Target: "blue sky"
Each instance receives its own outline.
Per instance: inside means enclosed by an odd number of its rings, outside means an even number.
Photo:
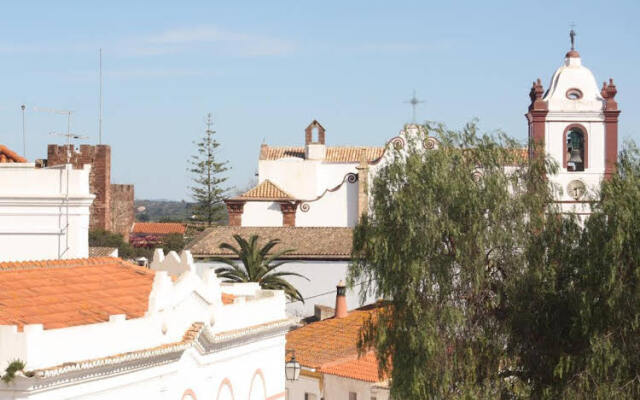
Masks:
[[[639,2],[553,1],[394,2],[370,1],[281,2],[277,1],[105,2],[6,2],[0,15],[0,141],[22,154],[20,104],[27,104],[27,158],[46,158],[46,144],[64,141],[48,132],[66,130],[66,118],[33,108],[73,109],[72,131],[89,137],[84,143],[97,143],[98,95],[98,49],[103,48],[104,93],[103,142],[112,145],[112,182],[136,184],[136,198],[188,199],[187,160],[194,150],[193,142],[203,134],[205,113],[213,112],[221,146],[220,157],[231,161],[230,186],[245,187],[255,173],[260,142],[276,145],[302,145],[304,128],[314,118],[326,127],[329,145],[381,145],[411,119],[411,108],[405,103],[414,88],[425,103],[418,107],[418,120],[437,120],[457,128],[476,116],[484,130],[502,129],[521,140],[526,136],[525,114],[531,82],[540,76],[545,86],[569,47],[569,23],[576,22],[577,50],[600,82],[613,76],[618,88],[618,101],[622,110],[619,137],[640,141],[640,51]]]

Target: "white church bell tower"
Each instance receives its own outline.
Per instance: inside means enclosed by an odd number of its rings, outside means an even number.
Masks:
[[[575,32],[571,30],[571,50],[567,52],[562,66],[556,70],[545,94],[540,79],[534,83],[530,92],[531,104],[526,115],[529,126],[530,157],[534,157],[543,151],[547,156],[553,158],[559,167],[557,175],[549,176],[549,180],[559,189],[556,197],[563,210],[585,215],[591,213],[587,197],[598,189],[601,181],[614,172],[617,159],[618,136],[617,131],[619,111],[615,101],[616,89],[612,79],[607,82],[599,90],[593,73],[583,65],[580,55],[575,49]]]

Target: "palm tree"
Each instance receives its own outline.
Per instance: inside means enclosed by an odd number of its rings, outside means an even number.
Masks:
[[[283,256],[293,252],[293,249],[282,250],[268,254],[281,241],[277,239],[269,240],[262,248],[258,244],[259,235],[253,235],[247,240],[236,234],[232,236],[240,248],[225,242],[221,244],[218,248],[231,251],[242,262],[242,266],[230,259],[222,257],[213,257],[213,261],[220,262],[228,265],[215,269],[216,274],[227,282],[257,282],[262,289],[283,290],[290,300],[297,300],[304,303],[304,299],[299,291],[282,277],[288,276],[296,276],[309,280],[301,274],[283,271],[275,272],[276,269],[288,261],[274,262]]]

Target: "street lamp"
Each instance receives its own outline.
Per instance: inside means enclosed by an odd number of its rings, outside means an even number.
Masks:
[[[301,368],[300,363],[296,360],[295,355],[295,350],[287,350],[285,354],[292,353],[291,358],[285,364],[285,371],[286,379],[290,381],[294,381],[298,380],[300,374]]]

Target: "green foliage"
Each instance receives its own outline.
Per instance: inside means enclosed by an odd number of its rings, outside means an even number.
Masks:
[[[162,240],[163,244],[162,245],[163,249],[168,252],[171,251],[175,251],[179,253],[184,249],[185,245],[185,240],[183,234],[174,233],[173,234],[169,234],[165,236]]]
[[[381,169],[373,185],[373,212],[356,227],[350,279],[374,282],[367,288],[388,300],[389,306],[363,326],[360,349],[376,348],[382,369],[390,374],[392,397],[418,399],[640,399],[640,223],[640,151],[631,143],[621,152],[618,168],[592,200],[593,213],[582,226],[576,215],[561,213],[553,204],[546,171],[553,173],[556,167],[539,158],[510,172],[501,167],[517,144],[503,136],[476,136],[476,127],[471,123],[460,134],[437,126],[426,127],[441,140],[437,151],[417,152],[410,146],[407,158],[397,152],[395,161]]]
[[[145,214],[141,213],[136,215],[136,220],[140,222],[146,222],[150,221],[150,218],[148,214]]]
[[[550,166],[543,161],[505,171],[504,164],[518,164],[519,143],[503,135],[478,135],[475,123],[470,123],[460,132],[451,131],[440,125],[426,125],[429,135],[437,137],[440,143],[436,151],[421,151],[421,138],[409,139],[406,157],[396,150],[394,161],[380,169],[372,185],[373,209],[370,217],[365,217],[355,229],[353,259],[350,269],[350,281],[373,282],[364,288],[389,301],[389,307],[365,325],[361,334],[360,348],[376,348],[381,368],[391,375],[391,397],[417,399],[486,399],[507,398],[513,393],[523,393],[527,390],[519,381],[500,375],[515,362],[505,351],[507,338],[501,323],[506,302],[504,280],[525,265],[523,252],[532,231],[541,225],[545,206],[552,197],[542,176]]]
[[[152,257],[153,249],[137,248],[133,247],[130,243],[126,242],[121,234],[115,233],[100,229],[89,232],[89,246],[94,247],[109,247],[118,248],[118,256],[121,258],[130,258],[145,257],[149,259]]]
[[[135,200],[134,206],[136,210],[136,220],[142,222],[152,221],[155,222],[182,222],[191,220],[191,217],[193,213],[193,203],[184,201],[158,200],[139,200]],[[144,207],[143,211],[137,211],[139,207]]]
[[[628,143],[620,155],[617,173],[602,185],[599,196],[593,206],[594,212],[581,230],[574,218],[550,218],[542,231],[534,237],[528,254],[529,268],[511,286],[510,295],[514,300],[509,311],[510,351],[519,357],[521,378],[531,383],[532,397],[548,399],[562,398],[575,399],[640,399],[640,245],[640,155],[635,145]]]
[[[283,290],[289,299],[298,300],[304,302],[304,298],[296,288],[283,278],[289,276],[295,276],[309,280],[302,275],[294,272],[275,271],[281,266],[287,263],[287,261],[275,261],[294,251],[290,249],[276,251],[269,253],[281,241],[273,239],[269,241],[261,247],[258,245],[259,235],[253,235],[247,240],[238,235],[233,235],[234,239],[239,247],[226,243],[220,244],[220,249],[230,250],[241,262],[242,266],[227,258],[221,257],[211,259],[228,265],[215,270],[216,274],[227,282],[258,282],[262,289]]]
[[[225,209],[223,202],[224,197],[228,190],[223,185],[227,178],[224,174],[229,170],[227,161],[222,162],[218,162],[216,158],[217,148],[221,145],[213,138],[216,132],[211,129],[212,125],[211,114],[209,114],[205,134],[201,141],[195,143],[197,151],[196,155],[191,157],[189,170],[193,175],[193,186],[190,187],[192,197],[195,201],[194,212],[199,220],[204,221],[209,225],[215,222],[219,222],[224,219]]]
[[[6,385],[13,381],[17,372],[23,371],[26,366],[24,362],[20,360],[13,360],[8,366],[5,370],[5,372],[0,378]]]

